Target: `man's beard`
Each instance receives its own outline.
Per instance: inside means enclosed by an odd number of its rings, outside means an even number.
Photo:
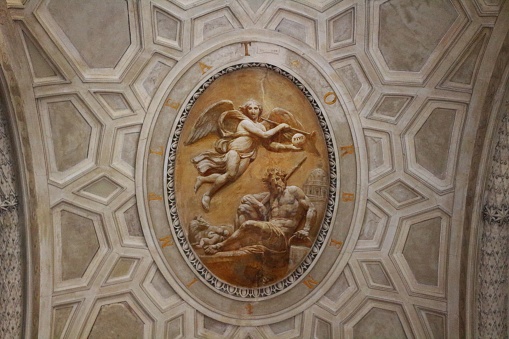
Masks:
[[[272,194],[279,196],[280,195],[283,193],[286,187],[286,185],[284,184],[278,184],[274,186],[273,186],[272,190]]]

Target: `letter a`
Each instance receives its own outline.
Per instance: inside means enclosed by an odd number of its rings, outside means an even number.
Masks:
[[[205,74],[208,70],[212,69],[212,66],[210,66],[202,62],[200,62],[198,63],[201,70],[202,74]]]

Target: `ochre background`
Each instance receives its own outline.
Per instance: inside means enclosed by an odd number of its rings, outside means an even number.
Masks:
[[[289,172],[305,155],[307,159],[303,164],[290,178],[288,184],[298,186],[302,188],[310,172],[319,167],[328,172],[328,165],[327,154],[323,134],[311,105],[305,96],[290,80],[268,69],[260,68],[251,68],[232,72],[218,78],[197,100],[190,112],[183,129],[177,153],[175,179],[178,211],[181,222],[186,230],[190,221],[196,216],[200,215],[212,224],[233,224],[237,207],[242,196],[253,193],[263,192],[267,190],[261,179],[267,168],[276,166]],[[190,161],[193,157],[206,150],[213,149],[217,135],[212,134],[190,145],[184,145],[201,113],[209,106],[221,100],[231,100],[236,108],[249,99],[254,99],[260,102],[263,106],[262,116],[267,116],[273,108],[279,107],[290,111],[302,124],[307,132],[316,131],[318,135],[316,144],[321,156],[305,152],[283,152],[279,153],[267,151],[263,146],[259,146],[257,156],[242,176],[234,182],[224,187],[212,198],[209,213],[205,212],[201,205],[201,197],[211,184],[203,184],[195,195],[193,188],[198,172]]]

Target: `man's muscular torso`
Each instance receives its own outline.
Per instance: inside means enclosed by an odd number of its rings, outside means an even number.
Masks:
[[[304,194],[301,189],[295,186],[287,186],[281,194],[271,199],[270,202],[269,221],[280,227],[287,237],[291,237],[298,226],[304,215],[305,211],[299,200],[300,192],[303,196]]]

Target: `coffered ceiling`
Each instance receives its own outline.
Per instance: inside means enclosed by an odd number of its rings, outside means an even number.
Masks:
[[[39,225],[33,264],[41,269],[31,288],[40,291],[40,303],[33,304],[38,317],[34,330],[43,338],[131,338],[329,338],[333,337],[454,338],[465,325],[460,322],[463,279],[461,270],[464,232],[465,202],[478,126],[488,82],[509,25],[509,6],[502,0],[369,0],[274,1],[270,0],[151,0],[15,0],[8,1],[23,54],[18,55],[33,85],[23,100],[34,100],[36,109],[24,112],[29,144],[43,146],[25,150],[37,168],[36,198],[49,222]],[[140,168],[148,154],[145,135],[158,112],[183,107],[166,96],[187,67],[203,62],[194,75],[199,81],[215,73],[224,63],[220,57],[204,59],[208,54],[226,46],[224,60],[236,54],[240,63],[278,55],[281,50],[265,51],[253,47],[259,41],[288,48],[325,74],[332,81],[341,108],[352,125],[358,169],[352,175],[360,182],[355,203],[356,212],[342,256],[346,259],[335,280],[316,287],[324,294],[314,305],[287,319],[258,326],[243,326],[203,312],[164,275],[146,241],[152,237],[144,215]],[[195,88],[184,84],[179,90],[188,96]],[[299,64],[287,65],[298,76]]]

